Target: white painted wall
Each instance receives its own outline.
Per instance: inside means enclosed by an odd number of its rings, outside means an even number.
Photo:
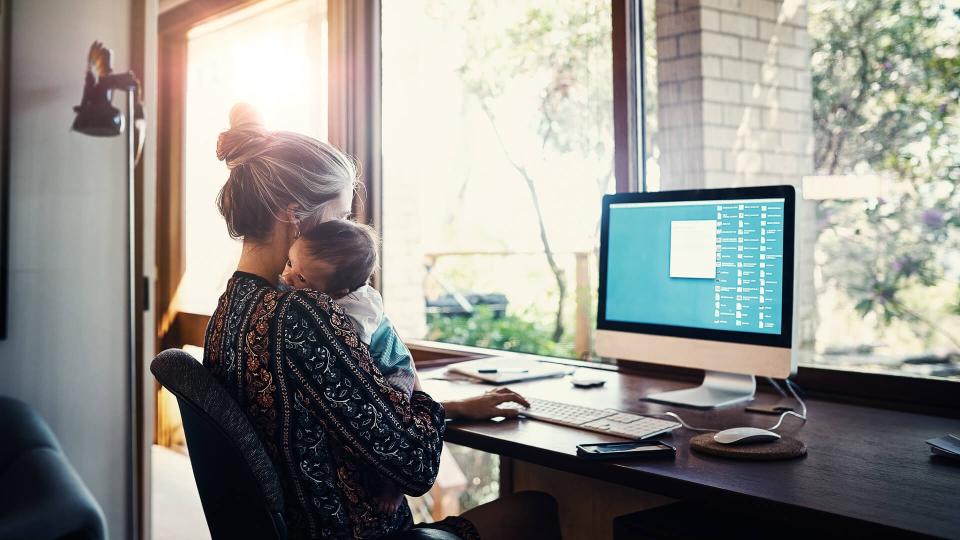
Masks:
[[[96,139],[68,131],[74,116],[71,107],[80,101],[86,55],[90,43],[97,38],[115,50],[114,67],[123,70],[128,68],[130,0],[14,0],[12,10],[11,144],[10,291],[8,340],[0,343],[0,394],[16,397],[34,405],[51,425],[66,453],[106,513],[111,538],[124,538],[129,517],[126,512],[126,371],[124,363],[125,153],[124,138]]]

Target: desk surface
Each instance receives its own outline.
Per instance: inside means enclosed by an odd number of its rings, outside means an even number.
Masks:
[[[612,437],[527,419],[477,422],[450,422],[446,438],[449,442],[680,499],[728,503],[820,520],[826,525],[860,525],[877,530],[876,526],[931,536],[960,538],[960,465],[932,457],[924,440],[947,433],[960,433],[960,420],[869,408],[826,401],[808,400],[808,423],[789,417],[780,431],[806,442],[809,454],[803,459],[778,462],[738,462],[690,452],[687,440],[696,433],[681,429],[664,439],[678,447],[676,461],[589,462],[575,457],[576,444],[620,440]],[[743,412],[742,406],[716,411],[699,411],[638,401],[646,393],[682,388],[691,384],[609,371],[595,370],[608,383],[600,389],[574,389],[566,379],[555,379],[509,384],[521,394],[600,408],[611,408],[640,413],[673,410],[694,426],[723,428],[750,425],[769,428],[777,417]],[[489,386],[467,382],[442,380],[444,367],[421,371],[425,389],[439,400],[463,398],[485,391]],[[778,394],[759,394],[757,402],[776,402]]]

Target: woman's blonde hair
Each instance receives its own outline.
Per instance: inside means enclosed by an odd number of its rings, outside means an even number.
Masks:
[[[217,146],[217,157],[228,165],[231,174],[218,195],[218,208],[225,219],[231,237],[265,241],[277,221],[289,221],[286,212],[292,203],[293,218],[302,230],[310,230],[321,222],[323,208],[346,190],[354,190],[358,173],[356,162],[334,147],[311,137],[291,132],[266,130],[258,112],[249,104],[239,103],[230,110],[230,129],[220,134]]]

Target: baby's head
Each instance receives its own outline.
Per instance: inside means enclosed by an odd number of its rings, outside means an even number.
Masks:
[[[309,288],[324,292],[335,298],[340,298],[365,285],[377,267],[377,233],[369,226],[342,219],[335,219],[320,224],[305,233],[291,246],[286,267],[281,277],[286,284],[296,289]]]

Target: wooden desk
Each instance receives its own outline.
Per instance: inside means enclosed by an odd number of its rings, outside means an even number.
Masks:
[[[947,433],[960,433],[960,420],[862,407],[809,399],[808,421],[803,425],[798,419],[787,419],[781,432],[805,441],[809,456],[798,460],[778,462],[740,462],[706,456],[689,451],[690,430],[679,430],[667,437],[677,448],[676,461],[589,462],[575,457],[576,444],[620,440],[612,437],[527,419],[516,420],[448,423],[446,439],[450,442],[555,469],[677,499],[770,512],[836,532],[880,534],[912,533],[937,537],[960,538],[960,465],[932,457],[924,440]],[[596,369],[596,373],[608,381],[602,389],[575,389],[564,379],[533,381],[508,385],[522,394],[600,408],[614,408],[638,413],[674,410],[692,425],[708,427],[771,426],[777,417],[743,412],[742,407],[703,412],[638,401],[639,397],[651,392],[679,389],[690,384]],[[421,371],[425,389],[439,400],[462,398],[488,390],[489,386],[435,379],[443,376],[444,367]],[[758,402],[772,402],[780,397],[775,394],[759,394]]]

